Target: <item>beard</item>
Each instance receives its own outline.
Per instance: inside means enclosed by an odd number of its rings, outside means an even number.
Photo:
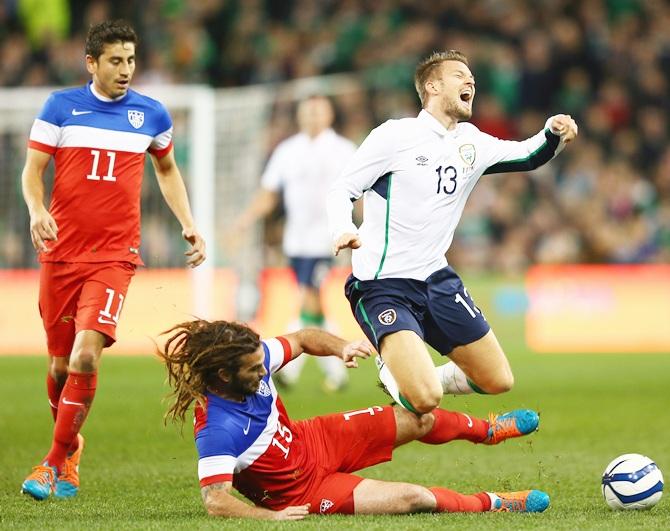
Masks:
[[[466,108],[462,103],[460,99],[455,101],[453,100],[446,103],[444,111],[447,116],[451,116],[458,121],[465,121],[469,120],[472,116],[472,110],[471,106]]]
[[[245,396],[251,395],[257,392],[259,388],[260,384],[260,380],[253,380],[241,381],[236,379],[232,381],[229,385],[229,391],[233,393]]]

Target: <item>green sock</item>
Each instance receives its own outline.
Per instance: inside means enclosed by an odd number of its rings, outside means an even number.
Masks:
[[[300,319],[303,327],[311,327],[322,328],[325,321],[324,315],[321,313],[314,313],[303,310],[301,310],[300,315]]]
[[[473,382],[469,379],[467,379],[467,382],[474,392],[478,394],[484,394],[484,395],[488,394],[488,393],[484,391]]]

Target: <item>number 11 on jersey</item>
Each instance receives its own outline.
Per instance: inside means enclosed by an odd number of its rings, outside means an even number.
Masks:
[[[97,173],[100,159],[100,150],[91,150],[91,154],[93,155],[93,161],[91,173],[85,177],[89,180],[101,181],[101,177]],[[113,175],[116,153],[112,151],[106,151],[106,154],[109,160],[107,174],[102,177],[102,181],[116,182],[117,178]]]

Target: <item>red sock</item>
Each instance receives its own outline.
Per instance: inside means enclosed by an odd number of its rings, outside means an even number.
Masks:
[[[491,498],[484,492],[477,493],[472,495],[464,495],[454,491],[441,487],[432,487],[428,489],[435,497],[437,503],[436,512],[484,512],[490,510],[491,506]]]
[[[73,442],[76,444],[77,435],[84,422],[95,394],[97,378],[97,373],[78,373],[70,372],[62,392],[59,404],[52,446],[45,459],[50,465],[55,466],[59,469],[66,457],[69,449]]]
[[[55,422],[57,418],[58,409],[58,405],[62,391],[65,383],[61,384],[56,380],[55,380],[50,373],[47,373],[47,391],[50,409]],[[71,453],[77,450],[78,446],[78,438],[75,438],[67,452]]]
[[[46,380],[49,405],[55,422],[57,418],[58,405],[60,397],[64,384],[59,384],[57,380],[56,381],[48,371]]]
[[[434,424],[430,432],[418,440],[427,444],[442,444],[454,440],[468,440],[474,442],[481,442],[488,436],[489,423],[482,419],[474,418],[462,413],[457,413],[437,408],[432,411],[435,419]]]

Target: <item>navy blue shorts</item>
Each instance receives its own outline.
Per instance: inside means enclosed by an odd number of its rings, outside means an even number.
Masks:
[[[313,288],[318,289],[330,270],[331,269],[332,257],[289,257],[290,265],[296,276],[298,284]]]
[[[385,335],[402,330],[412,330],[437,351],[443,355],[450,353],[456,346],[465,345],[482,338],[490,330],[490,326],[481,312],[476,306],[459,277],[451,267],[447,266],[431,275],[424,281],[412,279],[390,278],[361,281],[350,275],[345,285],[345,292],[357,321],[369,340],[379,349],[379,343]]]

